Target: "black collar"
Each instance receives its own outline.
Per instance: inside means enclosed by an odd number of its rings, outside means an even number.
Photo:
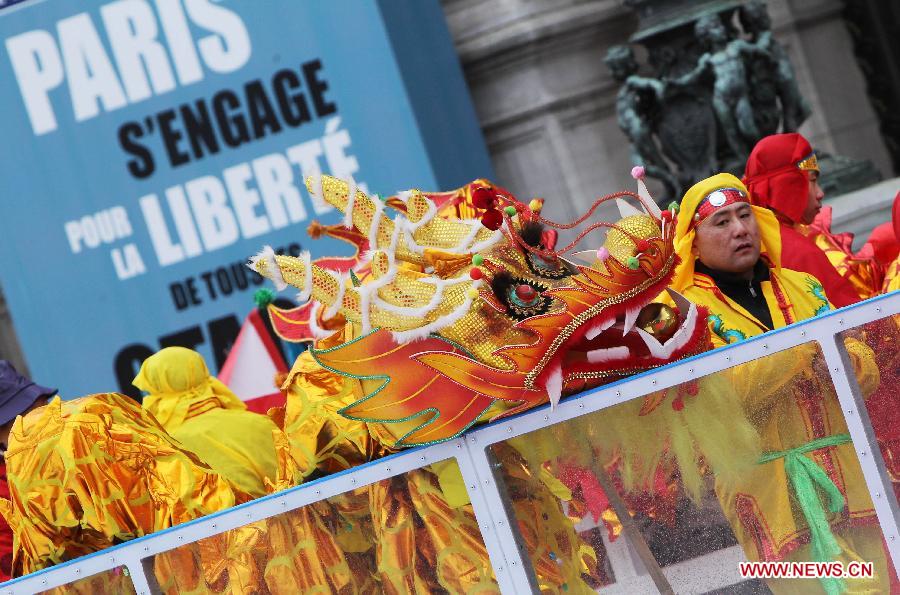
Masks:
[[[712,269],[703,264],[699,259],[695,261],[695,271],[706,275],[710,277],[720,289],[724,289],[723,286],[737,286],[741,288],[747,288],[749,281],[758,286],[763,281],[769,280],[770,274],[770,270],[761,257],[754,266],[752,280],[748,280],[736,274]]]

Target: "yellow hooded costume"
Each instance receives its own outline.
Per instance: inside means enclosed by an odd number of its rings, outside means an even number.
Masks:
[[[138,388],[148,393],[143,400],[142,406],[154,416],[168,433],[181,442],[215,470],[243,491],[255,498],[269,493],[265,481],[275,482],[277,465],[276,451],[273,433],[279,430],[268,417],[247,411],[246,405],[223,384],[210,374],[201,355],[194,351],[180,347],[168,347],[146,359],[133,383]]]
[[[717,478],[716,491],[724,511],[749,560],[863,560],[875,562],[876,580],[823,581],[821,585],[829,593],[847,589],[887,589],[887,569],[875,513],[830,379],[818,377],[813,370],[813,359],[819,355],[815,344],[808,344],[730,369],[732,384],[747,417],[759,432],[764,453],[757,465],[736,480]],[[719,174],[693,185],[682,199],[674,241],[681,260],[672,285],[690,301],[707,307],[714,346],[720,346],[764,333],[765,325],[718,289],[712,278],[695,270],[694,242],[696,235],[694,216],[701,201],[716,189],[735,188],[749,195],[741,181],[729,174]],[[809,275],[780,267],[780,226],[769,209],[751,207],[758,223],[762,257],[769,267],[769,279],[761,284],[775,329],[831,309],[820,283]],[[853,340],[848,348],[864,394],[869,395],[879,383],[878,370],[869,348]],[[778,592],[815,588],[815,582],[770,580],[770,586]]]
[[[207,587],[217,590],[224,585],[233,593],[254,593],[266,589],[272,593],[308,592],[324,588],[333,592],[366,593],[371,587],[369,572],[352,569],[346,557],[344,544],[338,544],[335,527],[349,526],[344,514],[329,501],[323,501],[215,536],[170,552],[156,567],[157,578],[164,593],[203,592]],[[146,359],[133,384],[148,393],[142,403],[169,432],[222,476],[252,496],[257,497],[300,483],[306,475],[297,472],[304,465],[291,458],[288,439],[271,418],[248,411],[244,403],[222,383],[210,375],[202,356],[192,350],[171,346]]]

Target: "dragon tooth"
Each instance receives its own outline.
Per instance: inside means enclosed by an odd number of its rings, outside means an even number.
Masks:
[[[637,335],[641,338],[648,348],[652,356],[660,359],[664,359],[671,355],[671,349],[668,348],[668,344],[666,345],[661,344],[657,339],[642,329],[640,328],[636,328]]]
[[[676,333],[665,344],[667,348],[671,345],[670,354],[676,350],[684,346],[693,334],[697,322],[698,312],[695,304],[691,303],[689,307],[683,323]]]
[[[630,349],[626,346],[620,346],[616,347],[591,350],[586,353],[587,362],[594,364],[602,363],[616,360],[627,359],[630,355]]]
[[[679,314],[682,315],[688,311],[692,303],[688,300],[679,292],[671,288],[666,288],[666,290],[669,294],[679,311]]]
[[[630,332],[633,329],[641,309],[640,305],[626,310],[625,319],[623,330],[623,336]]]
[[[562,371],[560,367],[556,367],[549,372],[544,384],[551,404],[551,409],[555,410],[561,398],[562,386],[563,382],[562,377]]]
[[[585,338],[590,341],[597,337],[597,336],[610,327],[615,323],[615,319],[607,319],[587,330],[585,334]]]

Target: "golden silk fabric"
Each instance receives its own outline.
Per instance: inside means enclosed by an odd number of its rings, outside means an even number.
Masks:
[[[887,268],[885,275],[884,285],[883,289],[885,294],[892,291],[900,290],[900,257],[897,257]]]
[[[104,393],[67,401],[56,398],[50,404],[16,420],[10,436],[10,447],[6,454],[11,497],[4,510],[16,537],[14,571],[18,576],[233,506],[237,495],[225,479],[213,471],[169,436],[149,414],[130,398],[116,393]]]
[[[363,548],[372,565],[372,577],[380,593],[435,592],[497,593],[498,590],[468,497],[452,463],[434,465],[370,485],[359,491],[328,500],[340,510],[343,519],[354,526],[352,533],[371,536],[355,548],[341,542],[345,557]],[[330,372],[317,364],[309,352],[300,355],[284,384],[287,397],[282,423],[291,444],[293,460],[300,462],[300,473],[307,477],[319,473],[332,473],[372,460],[394,451],[385,445],[394,439],[380,424],[349,420],[336,412],[359,398],[362,390],[359,381]],[[558,496],[547,487],[559,483],[543,476],[530,490],[519,490],[513,498],[523,535],[528,535],[527,546],[535,559],[541,558],[537,577],[547,592],[581,592],[588,587],[580,575],[596,571],[596,562],[588,546],[575,533],[571,519],[564,518]],[[528,474],[515,450],[509,447],[504,456],[520,466],[523,477]],[[553,561],[547,555],[551,550],[560,556],[560,562]]]

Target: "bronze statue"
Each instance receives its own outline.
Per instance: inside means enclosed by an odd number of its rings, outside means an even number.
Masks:
[[[605,62],[614,79],[622,83],[617,96],[616,107],[618,125],[631,142],[631,156],[633,165],[643,166],[647,175],[661,181],[665,187],[665,192],[668,197],[676,197],[680,192],[680,187],[675,177],[671,172],[655,140],[656,124],[656,117],[666,96],[666,82],[660,79],[637,76],[638,66],[631,47],[617,44],[609,49],[605,58]]]
[[[784,49],[773,37],[771,30],[771,21],[764,3],[760,0],[752,0],[740,7],[739,16],[742,28],[756,47],[764,53],[773,66],[774,84],[781,107],[782,132],[796,131],[810,114],[810,108],[800,93],[792,66]]]
[[[762,55],[766,53],[755,45],[738,38],[729,40],[728,32],[719,15],[704,15],[695,23],[695,36],[709,47],[709,51],[701,55],[695,69],[672,82],[680,86],[692,85],[705,76],[713,76],[712,104],[726,141],[737,159],[744,159],[754,144],[761,136],[756,125],[749,96],[749,89],[744,62],[746,56],[753,54]]]

